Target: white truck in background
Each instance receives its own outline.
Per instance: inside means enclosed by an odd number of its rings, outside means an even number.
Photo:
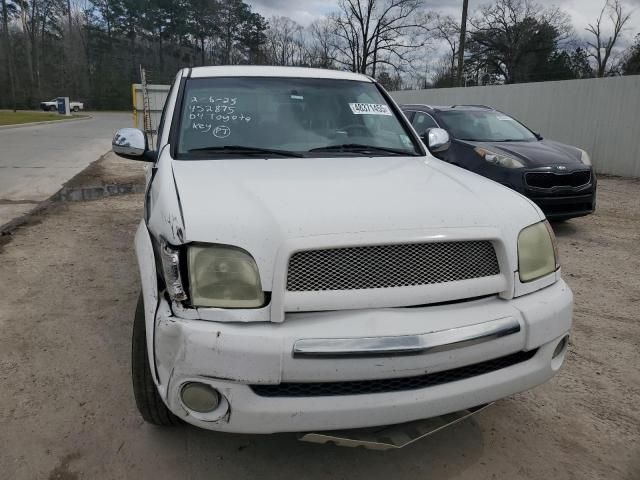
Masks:
[[[44,111],[57,111],[57,100],[55,98],[49,101],[45,101],[40,103],[40,108]],[[78,112],[84,110],[84,106],[83,102],[71,101],[70,104],[70,110],[74,112]]]

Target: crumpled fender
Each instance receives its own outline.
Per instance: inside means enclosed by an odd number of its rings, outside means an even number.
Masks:
[[[144,221],[141,221],[136,232],[134,243],[141,281],[145,318],[147,346],[150,366],[155,366],[154,351],[154,325],[159,293],[158,288],[156,269],[153,247],[148,229]],[[152,369],[154,381],[158,383],[155,367]]]
[[[170,244],[175,246],[185,243],[185,228],[180,200],[175,181],[172,163],[168,148],[164,148],[160,154],[155,175],[147,193],[148,199],[148,219],[147,223],[149,232],[157,239],[163,239]]]

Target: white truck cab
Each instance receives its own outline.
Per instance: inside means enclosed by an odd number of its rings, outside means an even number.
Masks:
[[[169,425],[180,419],[200,427],[227,432],[260,433],[345,429],[393,424],[437,416],[484,404],[549,381],[563,364],[572,317],[572,292],[561,278],[554,236],[540,209],[524,197],[496,183],[436,159],[429,152],[447,148],[448,134],[438,128],[427,132],[428,149],[384,89],[368,76],[338,71],[282,67],[227,66],[188,68],[179,72],[167,98],[154,151],[149,149],[144,133],[134,129],[120,129],[113,140],[113,151],[124,157],[149,161],[144,215],[134,241],[143,286],[133,326],[133,383],[138,408],[146,421]]]
[[[58,103],[56,98],[49,101],[44,101],[40,103],[40,108],[44,111],[58,111]],[[84,103],[76,101],[69,101],[69,110],[74,112],[78,112],[84,109]]]

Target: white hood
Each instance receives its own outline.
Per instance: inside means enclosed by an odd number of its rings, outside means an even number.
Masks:
[[[253,255],[262,271],[269,270],[280,246],[288,239],[332,234],[468,227],[497,227],[506,235],[516,234],[523,227],[543,218],[536,207],[528,200],[518,194],[487,179],[432,158],[416,157],[338,157],[332,158],[290,158],[184,161],[172,161],[174,177],[184,220],[184,241],[228,244],[243,248]]]

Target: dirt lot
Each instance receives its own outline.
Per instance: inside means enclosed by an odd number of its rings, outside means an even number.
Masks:
[[[141,212],[142,194],[133,193],[90,201],[56,202],[0,242],[0,354],[0,479],[240,478],[457,479],[640,479],[640,246],[640,181],[604,177],[599,184],[598,214],[556,225],[565,277],[575,292],[576,304],[572,342],[564,369],[550,382],[534,390],[501,401],[473,418],[399,451],[381,452],[300,443],[293,434],[246,436],[212,433],[187,426],[162,430],[143,423],[136,411],[129,379],[129,343],[138,284],[132,241]],[[129,186],[140,181],[140,164],[107,158],[71,183],[74,188],[118,182]],[[77,191],[68,191],[66,198],[81,198]]]

